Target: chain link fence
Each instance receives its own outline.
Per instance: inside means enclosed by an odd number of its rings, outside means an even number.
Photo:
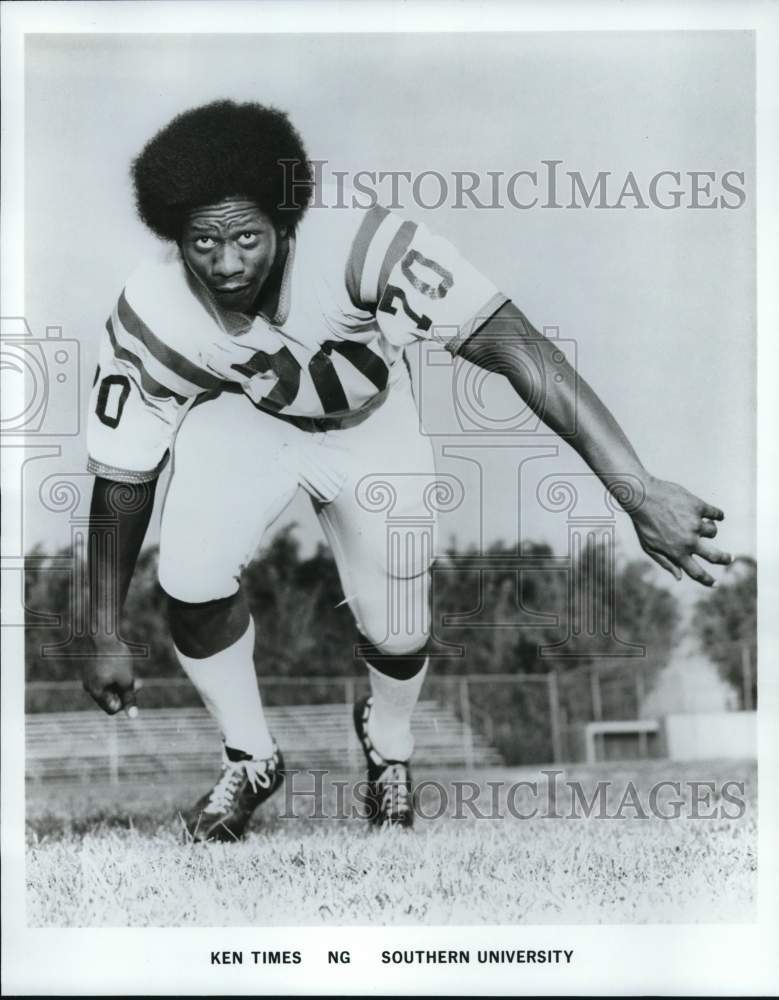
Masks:
[[[428,675],[422,697],[439,705],[446,717],[461,721],[462,759],[466,765],[478,763],[473,741],[493,746],[507,766],[585,760],[585,729],[588,723],[656,718],[671,712],[752,709],[754,651],[744,645],[742,659],[744,675],[740,692],[711,672],[698,676],[682,662],[676,671],[663,664],[640,662],[596,664],[539,674],[508,673]],[[324,677],[260,678],[263,701],[268,708],[341,704],[348,706],[370,690],[367,675]],[[29,682],[26,689],[26,713],[95,711],[94,705],[77,681]],[[186,678],[145,679],[138,698],[142,708],[195,708],[201,705],[196,691]],[[662,736],[637,732],[608,737],[608,751],[603,743],[603,755],[612,759],[663,756]]]

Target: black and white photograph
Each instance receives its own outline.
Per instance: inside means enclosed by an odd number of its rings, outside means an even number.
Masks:
[[[652,22],[648,7],[554,5],[219,3],[3,4],[2,470],[3,474],[3,991],[9,994],[681,994],[765,994],[777,989],[777,651],[771,370],[776,371],[776,7],[690,4]]]

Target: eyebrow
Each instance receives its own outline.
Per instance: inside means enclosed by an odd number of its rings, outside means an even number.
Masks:
[[[243,221],[239,219],[237,220],[213,221],[203,220],[190,222],[191,230],[203,232],[218,232],[225,228],[229,231],[260,231],[266,228],[265,224],[257,220],[249,220]]]

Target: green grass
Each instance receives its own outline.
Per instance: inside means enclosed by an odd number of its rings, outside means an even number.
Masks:
[[[242,843],[198,845],[186,841],[175,811],[201,791],[202,782],[165,788],[142,786],[30,789],[28,800],[28,923],[35,926],[311,925],[732,922],[753,920],[756,872],[755,766],[738,761],[685,765],[662,762],[566,769],[565,779],[579,779],[588,790],[599,780],[611,780],[606,809],[612,817],[631,779],[646,810],[649,790],[658,780],[743,780],[746,808],[741,818],[694,819],[690,815],[690,789],[683,783],[684,812],[678,819],[636,818],[628,807],[621,818],[453,818],[452,813],[435,820],[418,820],[414,831],[372,830],[361,819],[309,819],[310,799],[296,803],[293,817],[280,797],[269,802]],[[435,776],[439,779],[477,778],[483,789],[488,781],[544,780],[536,768]],[[430,787],[421,799],[426,812],[434,813],[440,799]],[[571,811],[567,795],[557,799],[556,811],[565,816]],[[516,799],[524,812],[533,804],[527,794]],[[325,810],[331,813],[335,800],[325,796]],[[671,791],[658,800],[667,806]]]

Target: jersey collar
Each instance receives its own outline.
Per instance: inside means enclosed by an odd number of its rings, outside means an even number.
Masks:
[[[291,305],[291,280],[296,248],[296,239],[293,232],[288,236],[288,247],[287,252],[276,311],[271,321],[275,325],[282,325],[287,321]]]

